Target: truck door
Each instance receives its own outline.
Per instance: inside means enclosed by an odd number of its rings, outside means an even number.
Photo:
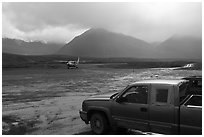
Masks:
[[[136,129],[143,131],[147,131],[148,129],[148,96],[149,92],[148,85],[133,85],[135,86],[131,86],[124,91],[113,103],[112,110],[112,116],[118,127],[120,127]]]
[[[200,95],[191,95],[191,96],[184,104],[180,106],[180,134],[191,135],[201,135],[202,133],[202,96]]]
[[[174,125],[175,127],[174,109],[174,89],[172,85],[165,85],[157,84],[155,85],[151,85],[151,95],[149,111],[149,124],[150,130],[151,132],[167,134],[171,134],[173,129],[172,129]]]

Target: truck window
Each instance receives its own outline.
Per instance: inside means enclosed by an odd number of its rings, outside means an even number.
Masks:
[[[156,102],[163,103],[167,103],[168,99],[168,89],[156,89]]]
[[[196,106],[202,106],[202,97],[200,96],[193,96],[185,103],[186,107],[187,105]]]
[[[202,87],[202,81],[198,81],[197,83],[197,87],[203,88]]]
[[[202,87],[202,81],[200,80],[193,80],[191,81],[192,83],[193,88],[194,87],[199,87],[197,88]]]
[[[122,96],[123,97],[127,100],[125,101],[129,103],[134,103],[147,104],[148,92],[148,87],[146,86],[133,86],[128,89],[126,91]]]

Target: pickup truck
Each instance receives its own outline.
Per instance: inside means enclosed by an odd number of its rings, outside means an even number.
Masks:
[[[202,95],[187,91],[188,83],[190,81],[183,79],[180,80],[151,80],[139,81],[129,85],[123,90],[120,92],[108,93],[106,94],[93,96],[83,101],[82,106],[82,110],[79,111],[81,119],[87,124],[91,123],[90,124],[92,131],[96,134],[105,134],[111,129],[115,130],[115,129],[119,130],[134,129],[146,132],[151,132],[163,134],[197,134],[202,135]]]

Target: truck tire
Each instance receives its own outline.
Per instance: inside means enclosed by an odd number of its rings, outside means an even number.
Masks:
[[[98,135],[107,133],[107,132],[109,128],[108,122],[106,118],[103,114],[98,113],[94,113],[91,117],[90,121],[90,125],[92,130],[95,134],[99,134]]]

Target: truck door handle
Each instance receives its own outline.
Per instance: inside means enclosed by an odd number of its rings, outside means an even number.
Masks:
[[[140,107],[140,111],[145,112],[147,112],[147,108],[142,107],[141,109]]]

